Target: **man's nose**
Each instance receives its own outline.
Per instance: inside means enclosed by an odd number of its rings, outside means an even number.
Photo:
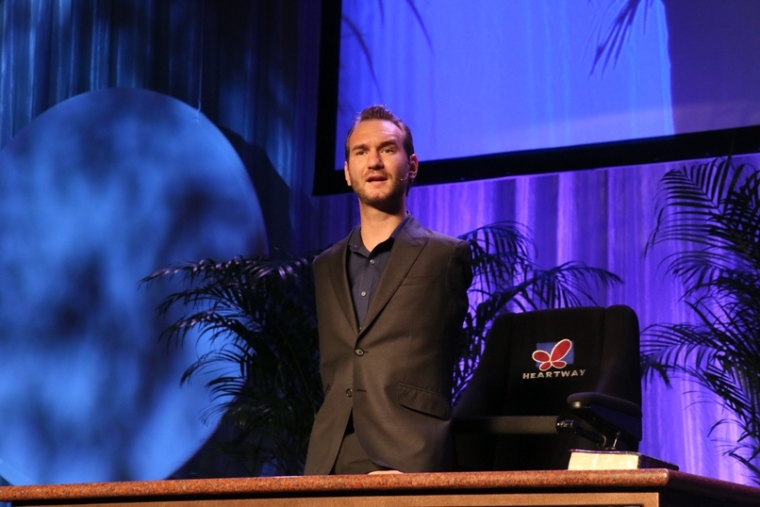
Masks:
[[[382,159],[377,151],[370,151],[369,155],[368,166],[371,169],[378,169],[383,167]]]

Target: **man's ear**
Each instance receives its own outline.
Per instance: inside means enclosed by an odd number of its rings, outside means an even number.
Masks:
[[[418,161],[416,154],[411,154],[410,159],[409,178],[413,180],[416,178],[419,166]]]
[[[344,163],[344,175],[346,182],[349,187],[351,186],[351,180],[349,171],[348,167],[348,163],[346,160]]]

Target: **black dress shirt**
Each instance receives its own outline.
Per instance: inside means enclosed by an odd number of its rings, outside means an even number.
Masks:
[[[360,227],[356,227],[352,232],[349,241],[349,250],[347,262],[348,277],[352,295],[357,323],[361,327],[368,311],[370,301],[386,263],[395,239],[410,219],[411,214],[407,214],[404,220],[400,223],[387,240],[380,243],[370,252],[364,245],[361,238]]]

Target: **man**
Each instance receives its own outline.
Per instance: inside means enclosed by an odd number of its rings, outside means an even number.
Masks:
[[[418,162],[409,128],[384,106],[370,106],[357,117],[346,138],[345,180],[358,197],[361,225],[314,260],[320,351],[320,369],[326,398],[315,419],[306,460],[305,474],[445,471],[451,468],[451,447],[449,427],[452,376],[456,344],[468,306],[466,291],[472,279],[468,243],[423,228],[406,209],[407,194],[418,172]]]

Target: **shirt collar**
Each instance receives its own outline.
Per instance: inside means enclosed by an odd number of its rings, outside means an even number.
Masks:
[[[360,235],[361,227],[357,225],[352,231],[349,240],[349,247],[351,251],[358,252],[362,252],[368,255],[370,253],[364,246],[361,239],[361,233]],[[387,240],[381,242],[384,243],[390,240],[396,241],[395,240],[403,229],[412,218],[411,212],[407,211],[405,217],[400,224],[396,227]]]

